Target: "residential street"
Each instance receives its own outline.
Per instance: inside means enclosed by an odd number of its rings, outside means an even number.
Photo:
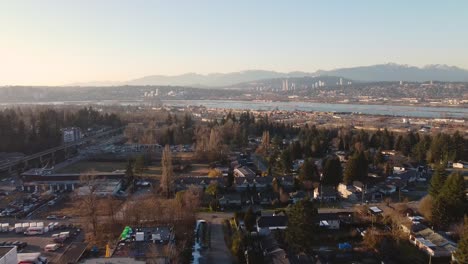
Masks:
[[[233,259],[231,254],[225,243],[224,238],[224,234],[222,226],[222,221],[225,219],[229,219],[233,215],[229,213],[200,213],[199,218],[205,220],[210,223],[211,229],[211,248],[205,249],[202,253],[202,257],[200,261],[201,264],[210,263],[233,263]]]

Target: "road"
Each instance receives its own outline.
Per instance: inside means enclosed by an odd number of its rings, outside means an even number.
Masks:
[[[86,137],[77,141],[69,143],[59,146],[48,149],[19,159],[15,159],[15,160],[0,164],[0,171],[8,170],[9,168],[17,165],[21,163],[21,162],[25,162],[57,151],[78,145],[84,143],[93,139],[96,139],[105,136],[109,134],[115,133],[119,131],[121,131],[126,127],[119,127],[121,128],[113,129],[92,135],[88,137]]]
[[[200,264],[218,263],[222,264],[227,263],[225,264],[233,263],[233,258],[230,252],[225,243],[223,230],[222,225],[223,220],[233,217],[233,214],[229,213],[201,213],[198,215],[199,219],[203,219],[210,223],[211,231],[211,247],[203,251],[202,252],[202,257],[200,260]]]

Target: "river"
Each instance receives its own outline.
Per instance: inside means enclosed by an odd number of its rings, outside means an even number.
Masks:
[[[437,118],[468,118],[468,108],[446,107],[405,106],[387,105],[342,104],[330,103],[295,102],[265,102],[243,101],[217,100],[163,100],[164,105],[181,106],[189,106],[187,105],[197,106],[202,105],[211,108],[243,109],[258,110],[272,110],[276,109],[280,110],[291,111],[297,110],[304,111],[334,112],[359,113],[373,115],[384,115],[410,117]]]
[[[297,110],[304,111],[332,112],[355,113],[374,115],[383,115],[409,117],[434,118],[468,118],[468,108],[464,107],[442,107],[420,106],[379,105],[375,104],[349,104],[327,103],[299,102],[269,102],[247,101],[223,100],[161,100],[166,106],[205,106],[209,108],[220,108],[244,110],[277,110],[293,111]],[[131,105],[135,106],[148,104],[142,100],[102,100],[100,101],[61,101],[22,103],[0,103],[0,106],[7,107],[17,105],[89,105]]]

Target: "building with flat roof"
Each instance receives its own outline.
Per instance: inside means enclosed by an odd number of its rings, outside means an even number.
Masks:
[[[76,187],[80,184],[80,178],[81,174],[77,173],[46,173],[38,172],[37,169],[31,169],[21,174],[21,179],[23,183],[23,191],[31,192],[36,191],[48,191],[46,190],[55,191],[63,190],[66,191],[74,191]],[[124,178],[125,174],[124,172],[117,171],[115,172],[98,172],[94,173],[95,179],[98,180],[116,180],[118,181]]]
[[[82,262],[79,263],[83,264],[146,264],[147,262],[145,261],[137,260],[134,258],[121,257],[123,258],[99,258],[87,259]],[[165,261],[160,263],[165,264]],[[156,262],[156,263],[160,264],[157,262]]]
[[[6,246],[4,247],[0,247],[0,264],[7,264],[18,263],[17,254],[17,248],[14,246]]]
[[[62,129],[63,141],[65,143],[69,143],[77,141],[81,139],[82,137],[81,129],[76,127],[68,127],[70,128],[66,128]]]
[[[235,171],[233,172],[235,177],[255,177],[256,175],[256,173],[254,172],[249,168],[245,166],[241,167],[239,167],[233,170]]]
[[[166,226],[157,226],[155,227],[142,227],[134,228],[126,227],[121,234],[120,240],[113,251],[110,259],[119,258],[127,258],[141,260],[157,260],[157,263],[162,263],[164,264],[169,263],[169,252],[174,249],[175,244],[174,239],[174,235],[172,227]]]

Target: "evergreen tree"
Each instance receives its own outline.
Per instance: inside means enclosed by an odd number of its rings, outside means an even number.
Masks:
[[[354,157],[352,157],[347,161],[344,173],[344,182],[348,185],[352,183],[353,181],[357,180],[358,170],[358,162],[356,158]]]
[[[445,168],[445,164],[441,164],[436,167],[433,175],[432,176],[429,187],[429,193],[433,198],[437,198],[444,184],[446,176]]]
[[[380,147],[375,154],[374,157],[374,161],[373,159],[374,166],[377,166],[383,163],[384,161],[384,157],[381,152],[382,151]]]
[[[313,160],[309,158],[310,159],[305,160],[304,163],[300,169],[299,174],[299,178],[302,182],[306,181],[310,181],[319,182],[320,180],[317,170],[317,168]]]
[[[464,219],[463,232],[459,241],[457,249],[454,255],[457,261],[457,263],[468,263],[468,216],[465,215]]]
[[[283,170],[284,173],[289,173],[292,169],[292,158],[290,150],[287,148],[282,152],[280,157],[281,161],[281,163]]]
[[[461,219],[466,212],[466,206],[464,180],[462,175],[458,173],[452,173],[448,177],[438,195],[435,199],[433,206],[432,217],[432,221],[434,225],[438,227],[445,228],[449,226],[449,224],[457,221]]]
[[[313,243],[313,238],[317,231],[317,227],[316,218],[318,212],[313,203],[308,200],[303,200],[298,202],[291,207],[287,213],[288,218],[288,222],[286,231],[285,238],[289,245],[295,252],[299,252],[303,251],[307,252],[311,252]]]
[[[326,159],[325,164],[323,168],[323,175],[322,184],[324,185],[335,186],[335,187],[339,185],[343,180],[343,172],[340,160],[336,157],[332,157],[334,158],[330,158]]]
[[[227,177],[227,187],[229,187],[233,186],[234,180],[234,175],[232,171],[229,171]]]
[[[301,145],[299,141],[294,141],[291,145],[291,149],[292,159],[294,160],[303,158],[302,157],[302,150]]]
[[[347,162],[344,174],[344,181],[348,184],[352,183],[353,181],[357,180],[365,182],[367,177],[368,171],[368,162],[366,157],[363,151],[359,151],[354,154]]]
[[[253,211],[252,207],[249,207],[244,216],[244,223],[246,227],[246,229],[250,232],[254,231],[254,228],[256,220],[256,216],[254,212]]]

